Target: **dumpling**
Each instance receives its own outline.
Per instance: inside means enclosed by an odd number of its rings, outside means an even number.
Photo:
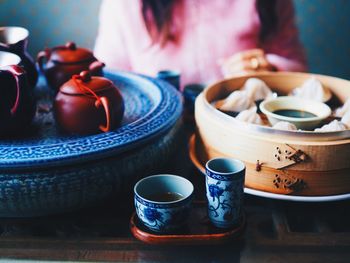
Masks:
[[[321,83],[321,82],[314,77],[312,77],[305,81],[302,85],[302,86],[296,88],[292,91],[292,95],[298,97],[306,99],[315,100],[320,102],[324,102],[325,92],[324,88]]]
[[[225,99],[217,102],[216,105],[218,109],[224,111],[239,112],[245,110],[249,108],[253,105],[253,103],[251,99],[248,95],[247,91],[239,90],[233,92]]]
[[[328,124],[323,125],[321,128],[317,128],[313,131],[318,132],[324,132],[341,131],[346,130],[347,128],[345,124],[337,120],[334,120]]]
[[[343,106],[335,110],[335,116],[338,117],[343,117],[346,113],[350,111],[350,98],[348,99],[347,99]]]
[[[341,119],[341,122],[347,126],[347,128],[350,128],[350,111],[347,111]]]
[[[236,117],[236,119],[241,121],[256,124],[263,125],[263,122],[261,118],[257,112],[257,107],[253,107],[251,108],[243,111],[239,113]]]
[[[271,90],[266,84],[265,82],[257,78],[249,78],[245,83],[242,89],[243,90],[247,91],[249,96],[251,97],[252,101],[258,101],[266,99],[273,96],[273,94]]]
[[[278,122],[273,126],[274,129],[285,130],[296,131],[297,129],[297,128],[293,123],[282,121]]]

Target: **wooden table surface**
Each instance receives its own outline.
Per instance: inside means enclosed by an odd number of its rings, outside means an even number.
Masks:
[[[69,213],[38,218],[0,219],[0,254],[1,258],[44,260],[97,261],[120,262],[294,262],[350,262],[350,202],[346,201],[330,203],[312,204],[277,201],[246,195],[245,202],[245,208],[247,216],[247,228],[242,240],[229,242],[223,245],[197,246],[157,246],[145,244],[135,239],[131,234],[129,228],[129,220],[133,211],[132,192],[129,196],[113,196],[101,205]],[[180,149],[161,172],[175,173],[189,178],[195,185],[197,199],[204,199],[204,179],[192,165],[187,154],[187,136],[182,139]],[[187,135],[191,129],[187,127]]]

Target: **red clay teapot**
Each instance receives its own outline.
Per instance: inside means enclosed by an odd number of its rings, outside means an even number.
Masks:
[[[99,76],[103,76],[102,70],[104,63],[98,61],[94,56],[92,52],[86,49],[77,47],[74,42],[69,42],[62,46],[58,46],[51,49],[46,49],[38,53],[37,60],[38,65],[41,72],[43,72],[46,78],[48,85],[52,88],[57,92],[61,85],[70,79],[74,74],[78,74],[84,70],[89,70],[92,75]],[[47,60],[46,64],[44,64],[44,60]]]
[[[119,91],[111,81],[102,77],[92,77],[88,71],[84,71],[77,75],[73,75],[69,81],[62,85],[56,96],[54,103],[54,115],[59,128],[66,133],[83,135],[101,132],[107,132],[115,129],[120,125],[124,112],[124,103],[121,95]]]
[[[20,66],[20,58],[14,54],[0,51],[0,81],[1,85],[0,108],[0,135],[10,135],[19,134],[24,131],[22,128],[30,124],[35,114],[36,108],[36,102],[34,96],[32,87],[29,84],[27,80],[27,74],[24,69]]]

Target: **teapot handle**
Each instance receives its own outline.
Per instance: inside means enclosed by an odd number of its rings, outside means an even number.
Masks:
[[[39,52],[37,56],[37,63],[41,72],[44,72],[44,68],[43,64],[45,58],[46,60],[50,55],[51,52],[50,49],[46,49],[44,50]]]
[[[1,68],[0,72],[1,71],[7,72],[11,74],[15,80],[16,84],[16,98],[13,106],[10,111],[13,116],[17,111],[19,103],[20,97],[20,78],[25,72],[21,67],[14,65],[10,65],[12,66],[8,66]]]
[[[95,105],[97,108],[101,106],[102,105],[106,114],[106,124],[105,126],[101,125],[99,127],[100,130],[104,132],[107,132],[111,130],[110,119],[111,121],[111,116],[110,111],[109,102],[107,98],[108,97],[100,97],[100,99],[98,100],[96,100]]]

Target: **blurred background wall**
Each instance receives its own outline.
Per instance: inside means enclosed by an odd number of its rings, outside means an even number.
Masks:
[[[31,34],[29,48],[30,52],[34,55],[46,46],[51,47],[64,43],[69,40],[73,40],[80,46],[89,48],[93,48],[95,36],[97,32],[98,16],[99,7],[101,0],[0,0],[0,26],[11,25],[23,26],[29,29]],[[294,0],[297,18],[296,22],[299,28],[300,36],[306,50],[307,55],[311,72],[326,74],[350,79],[350,0]],[[129,0],[131,5],[133,0]]]

